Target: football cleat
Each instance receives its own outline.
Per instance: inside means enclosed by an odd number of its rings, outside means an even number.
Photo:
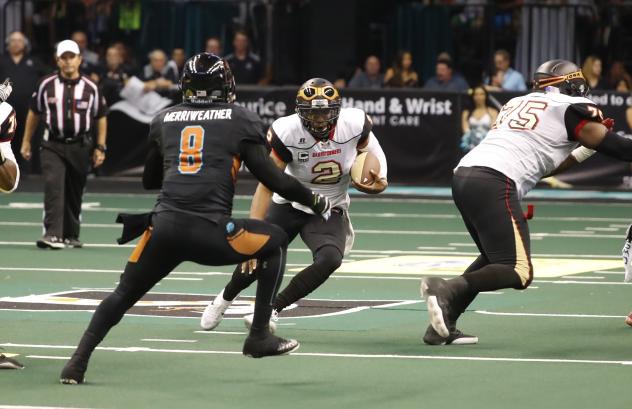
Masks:
[[[623,257],[625,274],[624,278],[624,282],[632,282],[632,236],[631,238],[632,232],[632,225],[630,225],[626,232],[626,237],[624,245],[622,251],[622,255]]]
[[[455,330],[455,326],[449,318],[450,314],[450,306],[451,292],[447,285],[447,282],[441,278],[435,277],[422,278],[420,290],[422,296],[426,301],[431,325],[441,337],[445,338],[449,337],[451,330]]]
[[[274,334],[276,332],[277,326],[276,321],[277,323],[279,319],[278,316],[278,312],[275,310],[273,310],[272,313],[269,323],[269,329],[270,333]],[[244,323],[246,327],[250,330],[252,326],[254,318],[254,314],[249,314],[244,317]]]
[[[65,247],[80,248],[84,247],[83,246],[83,244],[79,239],[75,238],[66,238],[65,237],[64,242]]]
[[[272,356],[285,355],[295,351],[299,348],[300,345],[298,341],[291,339],[287,340],[276,336],[268,332],[264,337],[256,337],[249,335],[246,339],[243,348],[243,354],[253,358],[261,358],[267,356]]]
[[[0,353],[0,369],[22,369],[25,367],[17,361],[4,355],[5,354]]]
[[[37,240],[36,244],[38,248],[47,249],[45,248],[57,249],[61,249],[65,248],[64,240],[56,236],[49,235],[45,235],[41,240]]]
[[[450,335],[446,338],[439,335],[430,324],[427,329],[425,334],[422,339],[425,344],[430,345],[472,345],[478,343],[478,337],[471,335],[464,334],[460,330],[456,329],[450,332]]]
[[[82,360],[73,356],[66,364],[62,370],[60,377],[60,383],[64,384],[73,385],[77,385],[85,382],[85,373],[87,369],[87,361]]]
[[[222,290],[215,298],[212,303],[208,305],[205,309],[201,318],[200,325],[202,329],[208,331],[212,330],[217,327],[222,320],[225,312],[229,308],[233,301],[228,301],[223,298],[224,290]]]

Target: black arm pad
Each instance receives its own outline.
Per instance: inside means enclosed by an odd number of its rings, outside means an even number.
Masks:
[[[159,146],[154,143],[150,143],[150,147],[146,158],[142,181],[144,189],[159,189],[162,187],[163,173],[164,170],[163,165],[163,158]]]
[[[270,158],[264,144],[245,142],[242,145],[242,157],[247,167],[254,176],[271,191],[276,192],[288,200],[300,203],[308,207],[312,208],[314,204],[313,196],[311,190],[302,185],[299,181],[282,172],[274,163]]]
[[[608,131],[600,144],[596,147],[594,149],[599,152],[623,161],[632,161],[632,139],[622,136],[611,131]]]

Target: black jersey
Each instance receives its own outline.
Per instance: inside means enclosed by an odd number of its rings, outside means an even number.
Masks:
[[[265,126],[256,114],[237,105],[225,103],[216,103],[205,106],[199,106],[183,103],[163,111],[154,118],[150,127],[150,142],[156,143],[161,149],[164,168],[164,174],[156,211],[168,209],[197,214],[212,220],[216,220],[223,215],[231,215],[236,177],[241,164],[241,155],[244,149],[244,144],[265,144]]]

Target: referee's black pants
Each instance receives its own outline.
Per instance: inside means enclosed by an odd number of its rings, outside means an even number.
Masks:
[[[80,217],[83,193],[90,164],[90,147],[81,142],[69,143],[47,141],[42,143],[41,156],[41,163],[44,182],[44,222],[45,234],[62,238],[78,238],[80,233]]]
[[[531,261],[529,232],[527,223],[518,199],[515,184],[510,178],[495,170],[484,167],[459,167],[453,176],[452,189],[453,199],[471,236],[475,242],[481,254],[463,274],[468,290],[460,295],[455,312],[456,316],[462,313],[479,292],[496,290],[505,288],[526,289],[533,279],[533,270]]]
[[[144,233],[129,258],[119,283],[115,290],[103,300],[96,310],[73,356],[86,362],[90,355],[112,327],[119,323],[126,312],[152,288],[183,261],[189,261],[209,266],[231,265],[255,258],[261,259],[263,266],[258,276],[255,306],[255,314],[251,334],[266,334],[272,310],[272,303],[278,290],[286,264],[287,236],[281,228],[259,220],[224,217],[215,222],[193,215],[176,211],[165,211],[153,215],[151,225]]]

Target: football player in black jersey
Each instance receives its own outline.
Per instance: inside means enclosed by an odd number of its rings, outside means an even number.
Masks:
[[[265,143],[265,126],[256,114],[233,104],[235,87],[233,76],[227,63],[218,56],[202,52],[187,61],[181,81],[183,102],[160,113],[152,122],[150,128],[150,146],[142,181],[146,188],[162,188],[153,212],[143,215],[120,215],[118,220],[124,224],[122,244],[143,234],[130,257],[116,289],[98,307],[76,350],[62,371],[60,379],[63,384],[82,384],[90,355],[108,332],[139,299],[183,261],[192,261],[204,265],[229,265],[255,258],[263,259],[262,274],[258,276],[254,323],[243,347],[243,354],[256,357],[286,354],[298,348],[298,342],[277,337],[271,334],[268,327],[273,302],[285,267],[288,236],[278,227],[259,220],[231,218],[236,174],[242,160],[259,180],[271,189],[306,206],[327,219],[331,206],[326,198],[309,190],[295,179],[282,173],[269,158]]]

